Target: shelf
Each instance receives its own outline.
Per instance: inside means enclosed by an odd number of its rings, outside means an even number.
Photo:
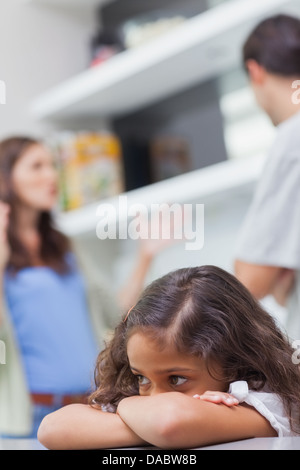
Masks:
[[[78,8],[83,8],[85,9],[90,8],[94,8],[111,2],[113,0],[23,0],[24,3],[40,5],[44,5],[57,7],[61,7],[65,8],[66,7],[71,9]]]
[[[300,12],[299,2],[288,0],[232,0],[188,20],[177,28],[150,42],[137,48],[125,51],[113,57],[105,63],[87,70],[63,83],[39,97],[32,105],[31,112],[36,119],[61,120],[70,118],[105,117],[116,117],[142,108],[222,73],[240,63],[241,46],[248,32],[260,18],[276,11],[285,11],[296,5]]]
[[[127,196],[127,207],[137,203],[142,203],[148,207],[152,204],[169,203],[185,203],[197,201],[199,203],[206,203],[212,198],[220,195],[220,200],[224,201],[224,193],[230,194],[237,190],[251,184],[256,183],[261,173],[265,159],[261,155],[250,158],[223,162],[198,170],[135,190],[125,193],[119,196]],[[102,204],[108,204],[114,208],[119,222],[123,220],[127,219],[127,213],[119,213],[119,204],[120,198],[117,196],[90,205],[68,213],[60,214],[57,218],[58,227],[69,236],[75,236],[95,232],[98,219],[97,214],[98,207]]]

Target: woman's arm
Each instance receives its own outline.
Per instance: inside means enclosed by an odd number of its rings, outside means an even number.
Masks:
[[[44,418],[38,431],[38,440],[47,448],[53,450],[81,450],[96,449],[118,447],[130,447],[143,445],[147,444],[133,432],[120,418],[117,414],[103,411],[92,407],[88,405],[75,404],[66,406],[50,414]]]
[[[149,237],[144,239],[142,237],[139,243],[137,259],[134,269],[119,293],[119,301],[123,309],[127,310],[136,303],[144,287],[146,278],[152,263],[157,256],[177,241],[174,236],[177,226],[182,227],[182,218],[174,220],[174,215],[170,216],[170,215],[167,203],[162,211],[162,209],[160,210],[159,217],[149,221],[148,218],[140,217],[141,231],[149,234]],[[157,232],[157,238],[151,238],[152,230],[152,223]],[[170,236],[166,237],[166,232]]]
[[[229,407],[223,404],[217,404],[193,398],[178,392],[170,392],[148,397],[138,396],[123,399],[118,406],[118,413],[126,424],[137,434],[151,444],[161,448],[190,448],[255,437],[276,437],[276,433],[267,420],[252,408],[246,405],[240,405]]]
[[[121,289],[118,294],[119,303],[124,311],[128,310],[130,307],[136,303],[144,287],[145,280],[153,260],[154,255],[141,252],[139,254],[137,262],[132,272],[124,286]]]

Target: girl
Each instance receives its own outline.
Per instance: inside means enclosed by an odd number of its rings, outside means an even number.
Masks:
[[[0,435],[35,437],[42,417],[64,404],[72,402],[84,402],[91,390],[90,383],[96,358],[107,329],[116,325],[124,305],[130,306],[135,301],[142,290],[144,279],[153,257],[166,242],[162,241],[141,244],[140,254],[136,267],[119,297],[120,305],[110,293],[100,267],[90,259],[84,244],[70,240],[56,229],[52,217],[52,211],[56,204],[58,191],[58,179],[52,156],[42,143],[27,137],[13,137],[0,142],[0,340],[5,342],[7,354],[6,366],[0,366]]]
[[[297,366],[292,363],[293,350],[269,314],[264,311],[244,286],[232,275],[213,265],[176,270],[166,275],[146,288],[140,299],[118,326],[110,343],[99,355],[95,374],[96,390],[90,397],[90,405],[76,405],[66,407],[44,418],[37,437],[46,447],[54,449],[85,449],[144,445],[146,443],[162,448],[188,448],[253,437],[290,436],[300,432],[300,376]]]

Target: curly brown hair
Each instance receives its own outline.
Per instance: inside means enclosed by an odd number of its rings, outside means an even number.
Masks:
[[[114,336],[103,351],[99,354],[95,371],[95,381],[96,389],[90,396],[89,404],[113,406],[115,410],[119,402],[126,397],[139,394],[137,379],[131,371],[127,355],[127,343],[132,334],[138,331],[150,335],[161,348],[170,343],[175,344],[179,351],[204,359],[209,369],[209,363],[217,363],[221,365],[224,380],[229,383],[239,380],[247,381],[250,389],[258,391],[266,387],[270,392],[278,394],[281,398],[293,429],[300,434],[300,376],[298,367],[292,361],[293,350],[289,342],[271,315],[267,313],[244,286],[231,274],[215,266],[202,266],[176,270],[151,283],[145,290],[125,321],[121,321],[115,330]]]

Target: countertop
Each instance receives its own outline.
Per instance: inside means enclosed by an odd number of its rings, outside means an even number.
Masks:
[[[300,437],[286,437],[282,438],[276,437],[278,438],[257,438],[238,441],[194,449],[198,451],[203,450],[300,450]],[[31,439],[0,439],[0,450],[46,450],[37,440]],[[144,450],[150,452],[155,448],[148,447],[146,448],[141,448],[119,449],[117,450]],[[117,451],[111,448],[110,452],[115,452]],[[185,453],[183,449],[177,452]]]

